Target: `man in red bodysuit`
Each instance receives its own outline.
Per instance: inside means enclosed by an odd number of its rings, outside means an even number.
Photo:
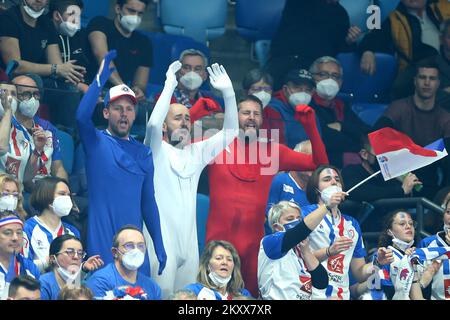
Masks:
[[[249,96],[238,104],[240,134],[208,167],[210,190],[210,205],[206,231],[206,241],[217,239],[229,241],[235,246],[239,253],[242,264],[241,270],[246,286],[254,296],[258,296],[257,275],[257,260],[260,241],[264,235],[265,210],[271,183],[274,175],[280,171],[312,171],[321,164],[327,164],[328,160],[324,145],[317,130],[314,110],[306,105],[296,106],[296,120],[301,122],[311,141],[313,154],[308,155],[294,151],[273,141],[265,141],[259,129],[262,124],[262,103],[257,97]]]

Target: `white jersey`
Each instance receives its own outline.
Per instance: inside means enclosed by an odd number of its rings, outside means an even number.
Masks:
[[[301,256],[300,250],[290,249],[287,253],[283,253],[281,249],[285,232],[276,232],[276,233],[266,236],[261,240],[260,248],[258,258],[258,286],[262,299],[267,300],[310,300],[312,291],[316,289],[312,287],[311,277]]]
[[[350,262],[354,258],[364,258],[366,254],[362,238],[362,233],[359,224],[356,219],[346,215],[340,214],[338,219],[333,220],[328,214],[320,223],[309,236],[310,244],[311,249],[314,251],[331,246],[338,237],[346,237],[353,240],[353,245],[346,251],[342,252],[323,261],[322,264],[328,273],[329,279],[329,284],[324,293],[317,291],[317,296],[313,291],[313,300],[334,298],[350,300],[349,283]],[[317,204],[302,208],[303,215],[306,215],[318,208]]]
[[[450,260],[446,259],[442,260],[442,264],[438,272],[434,276],[431,285],[432,285],[431,300],[450,300]],[[435,235],[426,238],[421,241],[419,247],[425,247],[429,248],[438,247],[448,247],[444,239],[445,235],[441,232],[440,232]]]
[[[173,146],[163,140],[162,131],[163,124],[168,112],[175,83],[171,84],[166,81],[165,87],[155,107],[147,126],[146,137],[144,143],[151,148],[155,170],[154,177],[155,196],[159,211],[162,236],[167,257],[166,267],[161,276],[157,274],[158,269],[157,260],[148,231],[144,227],[144,236],[149,244],[148,249],[149,257],[152,264],[151,268],[152,276],[162,289],[162,297],[165,298],[174,291],[182,288],[191,283],[195,282],[198,269],[199,259],[196,220],[196,197],[199,178],[203,169],[228,145],[234,140],[238,132],[237,108],[234,94],[224,97],[226,109],[224,123],[225,128],[206,140],[186,145],[181,149]]]

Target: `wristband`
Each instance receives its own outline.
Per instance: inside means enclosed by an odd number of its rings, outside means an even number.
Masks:
[[[326,249],[326,253],[327,257],[331,257],[330,248],[331,247],[327,247]]]
[[[52,77],[56,77],[57,73],[57,64],[52,64],[51,67],[51,75]]]

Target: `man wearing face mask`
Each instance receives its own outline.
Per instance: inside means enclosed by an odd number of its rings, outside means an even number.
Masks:
[[[121,84],[128,84],[135,94],[138,100],[145,99],[145,92],[151,67],[153,62],[152,53],[152,45],[149,39],[135,31],[140,25],[149,0],[117,0],[115,7],[115,16],[114,20],[99,16],[92,19],[87,28],[87,32],[91,50],[88,58],[92,63],[88,71],[88,76],[89,80],[93,79],[102,60],[109,50],[115,49],[118,53],[117,57],[111,66],[116,68],[109,80],[109,87]]]
[[[38,74],[42,77],[49,77],[62,79],[75,85],[83,80],[85,71],[84,67],[75,64],[74,60],[63,62],[59,51],[57,35],[56,31],[48,16],[44,15],[48,0],[20,0],[18,5],[12,7],[3,13],[0,18],[0,52],[1,56],[0,63],[0,68],[5,70],[8,63],[14,60],[18,62],[18,65],[14,72],[15,75],[30,73]]]
[[[80,0],[51,0],[49,10],[52,21],[58,33],[58,42],[63,62],[76,61],[77,65],[87,68],[89,66],[88,53],[89,49],[85,29],[81,29],[81,13],[83,9],[83,2]],[[75,118],[75,112],[81,98],[81,94],[87,91],[88,86],[83,80],[76,85],[54,79],[45,84],[52,88],[64,90],[64,92],[52,90],[47,91],[45,100],[50,107],[51,122],[73,129],[76,127]]]
[[[4,154],[0,157],[0,166],[1,170],[14,176],[24,185],[25,191],[30,192],[33,188],[35,179],[44,177],[49,175],[58,177],[68,180],[68,175],[63,166],[59,142],[56,134],[57,130],[51,123],[36,116],[40,103],[42,88],[42,81],[40,77],[34,74],[27,74],[13,78],[12,83],[17,87],[17,100],[18,106],[14,117],[10,116],[6,112],[3,118],[8,117],[10,120],[10,130],[0,131],[2,134],[0,141],[8,140],[9,145],[8,152]]]
[[[295,120],[295,108],[299,105],[309,105],[313,94],[315,91],[315,83],[310,73],[304,69],[292,69],[287,75],[283,86],[281,90],[275,92],[274,96],[277,100],[283,102],[274,104],[273,108],[280,113],[284,121],[286,134],[287,145],[292,149],[299,143],[309,139],[302,124]],[[319,133],[321,133],[320,127],[318,125]]]
[[[111,250],[114,261],[92,275],[85,284],[92,290],[95,299],[103,299],[107,296],[115,289],[125,286],[133,288],[140,287],[146,295],[146,300],[161,300],[161,289],[155,281],[136,270],[143,264],[146,251],[146,244],[142,232],[136,227],[132,225],[125,225],[114,234],[113,244]]]
[[[392,179],[385,182],[381,175],[376,176],[363,184],[351,192],[349,199],[357,201],[365,201],[370,202],[386,198],[400,198],[413,195],[414,186],[419,186],[422,184],[415,174],[410,173],[402,180]],[[367,135],[361,136],[361,148],[359,152],[359,155],[361,159],[361,164],[355,164],[347,166],[342,170],[343,177],[349,186],[353,186],[376,172],[380,169],[378,162],[368,139]]]
[[[342,85],[343,71],[342,67],[336,59],[328,56],[324,56],[314,61],[309,70],[313,76],[316,83],[316,91],[311,102],[311,107],[316,111],[320,124],[323,139],[330,159],[330,163],[340,168],[344,166],[344,156],[346,157],[348,153],[355,153],[359,151],[359,140],[361,135],[369,133],[370,128],[365,124],[359,118],[353,111],[350,105],[346,105],[337,95]]]

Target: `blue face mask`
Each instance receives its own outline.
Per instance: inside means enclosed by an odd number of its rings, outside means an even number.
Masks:
[[[283,225],[285,231],[286,231],[293,228],[299,224],[300,222],[300,220],[298,219],[294,220],[292,220],[292,221]]]

